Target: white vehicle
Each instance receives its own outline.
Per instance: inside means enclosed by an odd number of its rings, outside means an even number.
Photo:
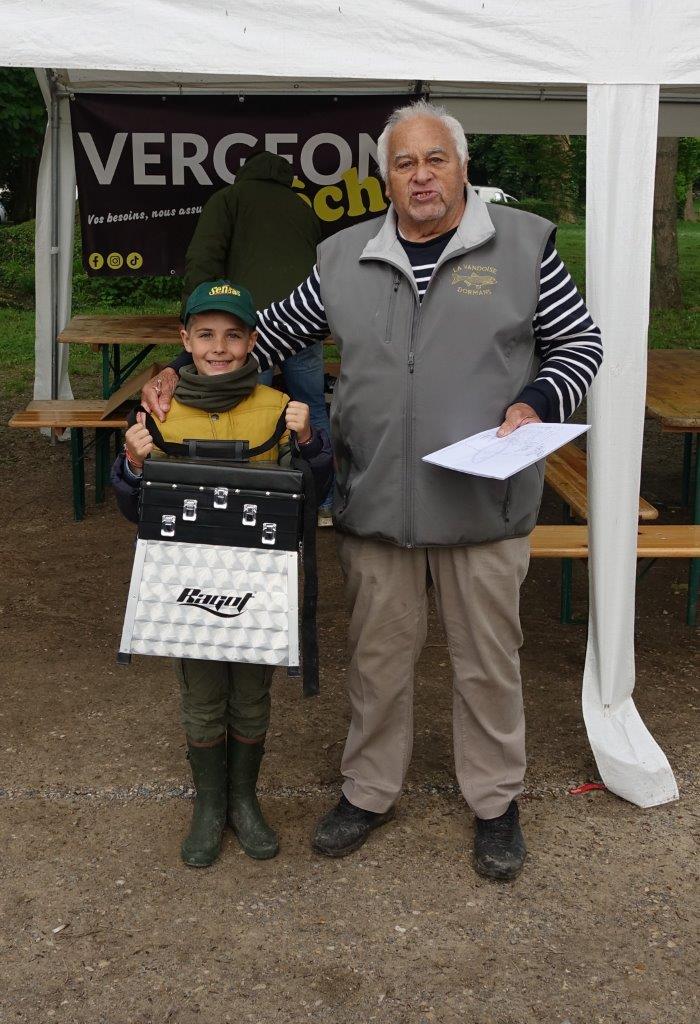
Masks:
[[[6,210],[2,202],[0,200],[0,224],[7,222],[7,215]]]
[[[483,201],[490,203],[518,203],[517,199],[511,195],[496,187],[474,185],[473,188]]]

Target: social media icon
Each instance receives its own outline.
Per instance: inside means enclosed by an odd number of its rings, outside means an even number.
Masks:
[[[137,252],[130,252],[126,258],[126,263],[129,268],[133,270],[136,270],[141,268],[143,264],[143,256]]]
[[[94,252],[88,256],[88,264],[92,270],[98,270],[102,268],[104,264],[104,258],[100,253]]]
[[[122,256],[120,253],[112,252],[107,257],[107,264],[109,268],[113,270],[120,269],[123,265],[124,261]]]

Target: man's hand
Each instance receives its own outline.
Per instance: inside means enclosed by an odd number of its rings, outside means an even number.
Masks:
[[[311,438],[311,434],[309,408],[307,404],[295,401],[290,401],[286,407],[285,414],[285,421],[288,430],[296,432],[298,442],[305,445]]]
[[[171,400],[179,379],[177,372],[171,368],[167,367],[145,384],[141,393],[141,404],[145,409],[162,422],[170,408]]]
[[[505,437],[519,427],[531,423],[541,423],[542,421],[535,411],[528,405],[524,403],[515,403],[507,409],[504,420],[497,432],[497,437]]]
[[[145,415],[142,411],[137,416],[137,422],[125,432],[125,440],[129,462],[136,468],[141,468],[146,457],[150,454],[154,447],[153,440],[145,424]]]

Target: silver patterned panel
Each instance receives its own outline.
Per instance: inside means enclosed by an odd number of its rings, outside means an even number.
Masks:
[[[223,546],[138,540],[121,646],[123,652],[171,657],[278,665],[298,665],[298,570],[296,553]]]

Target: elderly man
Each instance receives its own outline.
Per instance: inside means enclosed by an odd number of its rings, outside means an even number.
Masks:
[[[319,245],[315,271],[289,298],[260,313],[257,355],[263,368],[331,331],[341,352],[341,375],[333,398],[332,429],[337,471],[334,518],[350,607],[348,690],[352,715],[341,767],[344,779],[340,800],[317,824],[311,845],[320,853],[337,858],[360,848],[372,830],[391,819],[412,753],[413,670],[426,636],[427,591],[431,582],[447,636],[453,671],[453,725],[456,772],[461,792],[476,816],[475,865],[480,874],[499,879],[515,878],[526,855],[517,806],[525,771],[524,720],[518,651],[522,641],[518,594],[528,567],[528,535],[535,524],[542,491],[543,466],[531,466],[504,483],[455,473],[422,462],[424,454],[499,423],[502,435],[526,423],[566,420],[584,397],[602,359],[600,336],[554,247],[554,225],[534,215],[500,206],[487,207],[467,184],[467,144],[460,124],[442,109],[422,101],[393,112],[379,141],[378,157],[391,205],[386,217],[344,230]],[[172,373],[162,382],[166,399],[172,387]]]

